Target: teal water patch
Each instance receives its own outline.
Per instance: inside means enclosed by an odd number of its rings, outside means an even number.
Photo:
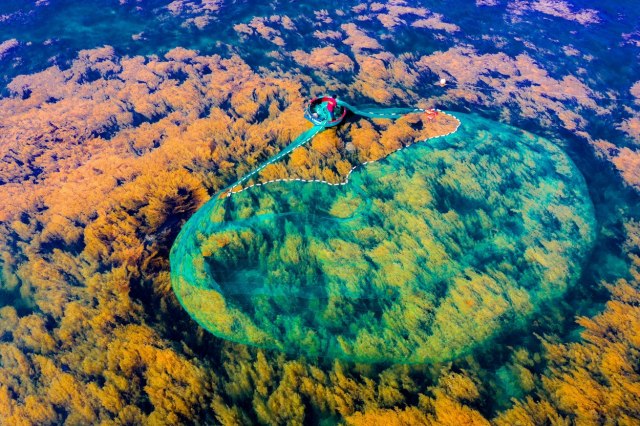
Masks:
[[[433,362],[456,358],[499,335],[503,330],[526,329],[530,317],[564,294],[579,278],[582,264],[594,241],[595,219],[583,178],[568,157],[550,142],[520,130],[471,115],[455,114],[462,123],[457,133],[414,145],[353,172],[347,186],[330,186],[322,183],[278,182],[251,188],[229,197],[214,197],[186,223],[171,250],[171,272],[173,289],[183,307],[201,326],[223,339],[310,356],[322,356],[365,362]]]

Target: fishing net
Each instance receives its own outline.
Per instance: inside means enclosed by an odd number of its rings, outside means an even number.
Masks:
[[[241,343],[290,352],[295,355],[322,356],[365,362],[432,362],[452,359],[488,342],[503,331],[524,327],[534,314],[559,298],[576,281],[594,238],[594,213],[583,179],[569,158],[550,142],[520,130],[470,115],[455,114],[461,123],[457,133],[417,144],[353,171],[348,184],[334,187],[320,182],[275,182],[209,201],[186,223],[171,250],[171,272],[173,289],[183,307],[202,327],[222,338]],[[380,109],[360,110],[349,106],[358,113],[373,118]],[[300,138],[306,138],[323,129],[313,128]]]

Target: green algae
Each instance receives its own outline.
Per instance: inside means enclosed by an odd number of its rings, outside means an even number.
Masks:
[[[594,239],[595,219],[583,178],[566,155],[548,141],[518,129],[469,115],[456,114],[462,124],[455,134],[419,143],[354,171],[347,186],[332,186],[317,182],[277,182],[251,188],[227,198],[213,198],[186,223],[171,251],[172,286],[181,304],[202,327],[223,339],[300,354],[346,359],[362,362],[433,362],[456,358],[497,336],[504,330],[525,329],[532,315],[557,299],[577,280]]]

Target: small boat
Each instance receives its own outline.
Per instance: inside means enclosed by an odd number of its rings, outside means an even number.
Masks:
[[[347,113],[347,108],[339,104],[335,98],[328,96],[324,96],[320,97],[315,97],[309,101],[305,110],[304,117],[315,125],[318,125],[326,127],[332,127],[338,125],[345,117]]]

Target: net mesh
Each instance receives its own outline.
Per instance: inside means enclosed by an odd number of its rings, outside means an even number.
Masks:
[[[364,362],[431,362],[453,359],[490,340],[505,328],[522,327],[535,312],[563,294],[577,279],[594,237],[594,213],[583,179],[569,158],[550,142],[517,129],[470,115],[454,114],[463,123],[455,134],[413,145],[354,171],[347,185],[333,186],[318,182],[274,182],[225,197],[215,197],[194,214],[181,231],[171,250],[171,272],[173,289],[183,307],[203,328],[227,340],[309,356],[324,356]],[[393,118],[416,109],[361,109],[345,104],[354,113],[372,118]],[[316,125],[263,165],[274,163],[324,129]]]

